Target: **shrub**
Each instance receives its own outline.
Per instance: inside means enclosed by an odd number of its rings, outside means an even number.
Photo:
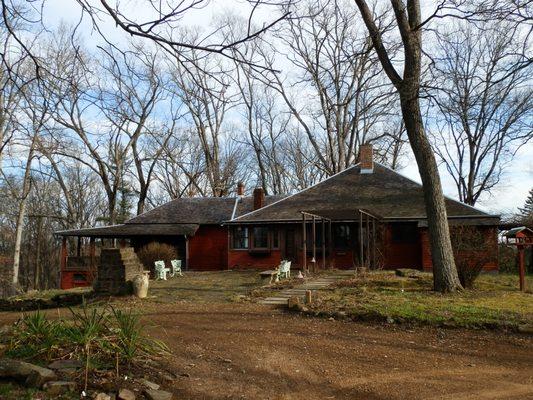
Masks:
[[[166,266],[169,267],[171,260],[176,259],[178,255],[176,248],[173,246],[168,244],[156,242],[151,242],[142,247],[137,251],[137,255],[145,267],[151,271],[155,270],[154,269],[154,265],[155,261],[162,260],[164,261]]]
[[[517,253],[516,251],[516,247],[507,245],[501,242],[499,245],[498,259],[499,267],[499,271],[505,273],[516,273],[518,272],[516,260]]]
[[[485,264],[496,259],[496,249],[493,245],[493,241],[487,236],[488,232],[480,229],[474,226],[452,226],[450,230],[452,246],[457,269],[460,281],[464,288],[472,288],[475,281],[481,272]]]

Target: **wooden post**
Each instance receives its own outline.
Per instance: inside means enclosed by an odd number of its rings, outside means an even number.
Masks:
[[[332,222],[330,219],[329,224],[329,269],[334,268],[335,265],[334,248],[333,236],[332,227]]]
[[[63,290],[64,289],[63,284],[63,279],[62,281],[63,274],[66,269],[67,259],[67,240],[66,236],[62,236],[62,242],[60,256],[60,286]]]
[[[79,257],[81,256],[81,252],[82,240],[81,236],[78,236],[77,241],[77,248],[76,252],[78,258]]]
[[[316,271],[316,219],[314,215],[313,214],[312,221],[312,236],[313,234],[312,241],[312,245],[313,263],[312,267],[313,269],[313,273],[317,272]]]
[[[376,223],[375,218],[372,218],[372,264],[371,268],[374,269],[376,269]]]
[[[325,221],[326,220],[322,219],[322,269],[326,270],[326,236],[325,225]]]
[[[359,267],[362,267],[364,262],[363,257],[363,231],[362,233],[363,227],[363,219],[362,215],[363,215],[361,211],[359,211],[359,242],[360,246],[359,253],[360,251],[359,258]]]
[[[371,257],[370,250],[370,217],[367,213],[366,216],[366,254],[365,267],[369,269],[370,267],[370,255]]]
[[[302,213],[302,241],[303,239],[302,248],[302,269],[307,272],[307,264],[306,260],[307,256],[307,252],[306,239],[307,241],[306,234],[306,217],[305,213]]]
[[[524,246],[518,246],[518,257],[519,271],[520,291],[525,291],[526,289],[525,274],[525,267],[524,250]]]
[[[185,235],[185,270],[188,270],[189,268],[189,239],[187,235]]]
[[[93,271],[95,267],[95,239],[96,238],[92,237],[90,239],[89,251],[90,255],[90,266]]]

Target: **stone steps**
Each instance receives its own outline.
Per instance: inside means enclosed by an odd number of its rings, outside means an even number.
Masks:
[[[346,270],[324,277],[319,277],[304,284],[291,289],[284,289],[282,290],[274,296],[265,298],[259,301],[260,304],[272,306],[287,306],[288,298],[295,296],[303,300],[305,296],[305,292],[308,290],[328,290],[328,286],[338,281],[346,279],[350,276],[354,275],[354,271]]]

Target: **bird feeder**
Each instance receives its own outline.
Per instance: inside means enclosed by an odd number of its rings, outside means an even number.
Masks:
[[[518,251],[518,264],[519,270],[520,288],[521,292],[526,290],[525,273],[525,261],[524,254],[525,248],[533,246],[533,230],[526,227],[518,227],[506,231],[503,235],[506,239],[506,244],[509,245],[516,246]]]

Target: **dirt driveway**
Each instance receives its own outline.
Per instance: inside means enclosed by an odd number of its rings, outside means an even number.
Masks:
[[[532,337],[467,331],[420,328],[409,329],[396,326],[374,326],[356,323],[305,317],[253,304],[201,304],[159,304],[152,309],[145,309],[152,334],[166,341],[172,349],[171,369],[180,376],[175,382],[174,389],[178,399],[462,399],[533,399],[533,341]]]

